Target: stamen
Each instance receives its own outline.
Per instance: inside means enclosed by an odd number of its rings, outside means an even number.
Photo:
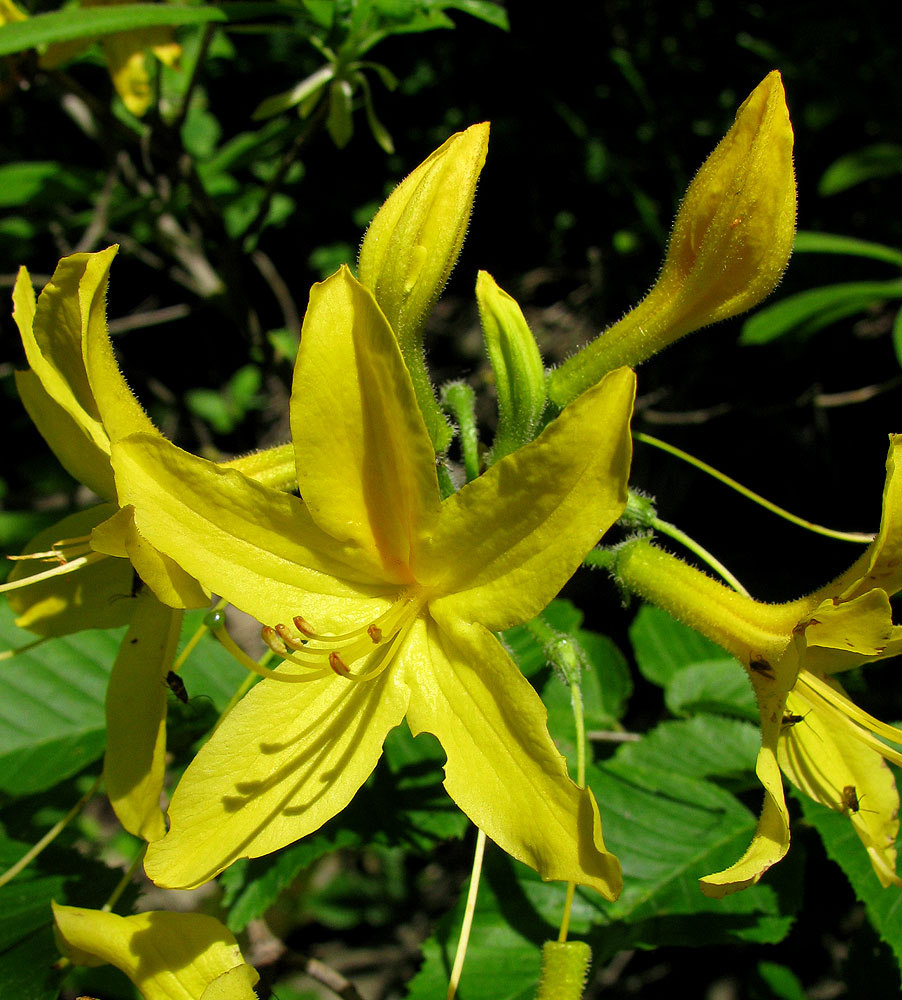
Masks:
[[[108,554],[92,551],[87,554],[59,564],[51,569],[40,572],[0,585],[0,593],[22,588],[61,575],[73,572],[102,559],[109,558]]]
[[[425,603],[426,597],[420,590],[412,594],[408,591],[397,600],[377,619],[343,633],[330,635],[316,631],[307,619],[301,615],[294,616],[293,621],[299,635],[293,635],[287,626],[281,623],[263,627],[261,634],[264,641],[271,650],[290,663],[318,670],[329,670],[349,681],[369,681],[380,675],[393,660],[402,639]],[[351,665],[358,661],[364,661],[359,669],[352,672]]]

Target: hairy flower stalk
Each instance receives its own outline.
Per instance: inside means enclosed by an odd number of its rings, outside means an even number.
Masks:
[[[896,469],[902,450],[902,438],[893,435],[889,452],[880,531],[868,550],[842,576],[808,596],[783,604],[769,605],[733,591],[642,538],[629,541],[615,551],[611,571],[619,584],[720,644],[744,665],[758,700],[763,740],[755,768],[765,790],[765,803],[752,844],[744,856],[729,868],[701,879],[703,892],[718,897],[755,883],[768,868],[784,856],[789,846],[789,819],[780,771],[804,794],[847,817],[865,847],[882,886],[902,886],[896,871],[899,795],[887,761],[902,767],[902,753],[885,741],[902,746],[902,730],[882,722],[856,706],[836,678],[845,671],[902,653],[902,627],[893,624],[889,598],[902,589],[902,488]],[[858,807],[866,797],[867,809]]]
[[[576,787],[548,733],[544,705],[492,633],[533,618],[557,592],[625,506],[634,377],[624,368],[580,397],[534,441],[442,501],[433,446],[394,333],[371,293],[344,268],[312,290],[302,332],[290,408],[301,499],[273,491],[146,434],[129,435],[112,446],[119,498],[133,506],[139,530],[202,583],[261,622],[265,641],[284,661],[234,707],[185,773],[170,802],[170,833],[148,849],[145,870],[160,885],[191,888],[211,878],[236,859],[267,854],[315,830],[344,808],[375,767],[388,732],[406,718],[412,733],[434,733],[446,751],[445,788],[474,823],[509,853],[538,870],[543,877],[589,885],[612,899],[620,890],[620,867],[604,846],[598,809],[590,791]]]
[[[549,399],[561,407],[609,371],[624,365],[635,366],[691,331],[749,310],[775,289],[789,260],[795,232],[796,192],[792,159],[793,134],[779,72],[770,73],[740,107],[733,126],[698,172],[686,192],[671,232],[667,253],[657,281],[645,299],[618,322],[549,375]]]

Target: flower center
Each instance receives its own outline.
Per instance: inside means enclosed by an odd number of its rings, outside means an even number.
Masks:
[[[405,590],[387,611],[377,618],[345,633],[333,634],[320,633],[301,615],[295,616],[293,620],[297,635],[283,623],[262,628],[261,635],[267,646],[286,661],[316,671],[316,676],[327,676],[330,671],[350,681],[370,681],[379,676],[392,662],[410,628],[426,602],[426,594],[418,588]],[[358,670],[351,671],[352,664],[359,664]]]

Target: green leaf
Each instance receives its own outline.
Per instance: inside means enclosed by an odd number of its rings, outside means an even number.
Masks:
[[[902,368],[902,309],[897,311],[892,327],[891,336],[893,347],[897,362]]]
[[[30,794],[53,787],[66,778],[77,773],[102,755],[105,743],[104,697],[109,673],[123,634],[120,630],[88,631],[49,641],[19,654],[4,663],[4,692],[0,704],[0,790],[13,794]],[[0,607],[0,642],[4,648],[15,649],[35,640],[32,635],[16,628],[10,608],[4,601]]]
[[[868,180],[889,177],[902,172],[902,146],[887,143],[872,145],[842,157],[831,164],[822,176],[818,186],[819,195],[827,196],[839,193]]]
[[[793,250],[798,253],[817,253],[850,255],[882,261],[902,267],[902,251],[880,244],[845,236],[799,230],[796,234]]]
[[[672,677],[665,688],[665,704],[673,715],[692,715],[702,712],[718,713],[758,721],[759,711],[752,687],[745,672],[734,658],[724,655],[720,658],[686,667]]]
[[[29,204],[38,199],[42,201],[58,200],[64,197],[71,201],[73,195],[81,194],[87,197],[96,179],[96,173],[51,161],[35,161],[0,165],[0,208],[5,209]],[[2,41],[2,33],[6,28],[0,28],[0,41]]]
[[[861,311],[873,304],[885,300],[902,298],[902,279],[893,281],[844,283],[812,289],[793,295],[760,311],[744,323],[739,342],[745,345],[768,343],[791,332],[800,337],[810,335],[830,324]]]
[[[640,609],[629,629],[629,635],[640,672],[648,680],[664,688],[679,671],[695,664],[723,662],[727,655],[722,648],[685,625],[678,622],[663,610],[647,605]]]
[[[805,1000],[808,995],[803,985],[796,975],[788,967],[772,962],[763,961],[758,963],[757,970],[758,975],[777,1000]]]
[[[47,44],[80,39],[90,39],[112,33],[156,26],[172,26],[230,21],[229,14],[217,6],[184,6],[172,4],[158,4],[136,3],[110,7],[74,8],[33,16],[23,21],[0,27],[0,56]]]

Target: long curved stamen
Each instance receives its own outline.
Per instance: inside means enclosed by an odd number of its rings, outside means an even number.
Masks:
[[[286,625],[264,626],[261,633],[264,642],[276,653],[290,663],[316,670],[317,676],[325,668],[350,681],[372,680],[383,672],[393,660],[402,639],[426,602],[424,595],[408,593],[395,602],[386,612],[375,620],[342,634],[330,635],[318,632],[300,615],[292,619],[300,635],[294,636]],[[351,671],[351,664],[364,659],[364,665],[357,671]]]
[[[861,709],[829,684],[808,670],[804,670],[799,673],[796,686],[803,688],[804,696],[820,710],[834,718],[838,724],[852,729],[857,737],[866,745],[897,765],[902,766],[902,753],[888,746],[876,737],[880,736],[898,744],[902,743],[902,731],[882,722]]]
[[[17,579],[0,585],[0,593],[29,586],[38,582],[76,571],[88,565],[110,557],[105,553],[92,551],[84,555],[61,563],[48,570]]]

